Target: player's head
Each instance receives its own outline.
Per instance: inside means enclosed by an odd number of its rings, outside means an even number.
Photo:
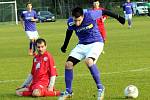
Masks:
[[[75,24],[76,26],[80,26],[82,22],[84,17],[83,10],[82,8],[78,7],[74,8],[72,11],[72,15],[74,19]]]
[[[27,9],[30,10],[32,9],[32,3],[31,2],[27,2],[26,5]]]
[[[94,0],[93,5],[94,8],[99,8],[100,4],[99,0]]]
[[[127,2],[130,2],[130,0],[127,0]]]
[[[46,50],[47,47],[46,42],[44,39],[40,38],[36,40],[36,42],[37,50],[39,54],[43,54]]]

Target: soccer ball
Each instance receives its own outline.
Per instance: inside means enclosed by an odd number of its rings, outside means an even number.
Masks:
[[[124,90],[124,94],[126,98],[137,98],[138,96],[138,88],[137,87],[133,85],[131,85],[127,86]]]

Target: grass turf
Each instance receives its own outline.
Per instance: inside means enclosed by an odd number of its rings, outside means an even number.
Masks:
[[[106,20],[105,25],[107,32],[107,40],[104,48],[105,54],[100,56],[99,60],[97,62],[98,67],[101,72],[101,79],[106,89],[105,96],[105,100],[121,100],[125,99],[123,93],[124,88],[128,85],[132,84],[137,86],[139,90],[139,97],[135,100],[149,100],[150,98],[149,92],[150,88],[150,68],[149,64],[150,60],[150,47],[149,45],[150,41],[149,37],[150,37],[149,27],[150,23],[150,17],[144,16],[140,17],[133,17],[133,27],[128,30],[127,23],[123,26],[119,24],[116,20],[112,19]],[[0,100],[57,100],[57,97],[42,97],[38,98],[28,97],[19,97],[15,95],[15,88],[21,85],[24,80],[27,76],[31,69],[32,57],[28,55],[28,40],[20,24],[18,26],[16,25],[0,24],[0,41],[1,39],[0,46],[1,44],[0,51],[1,49],[0,56]],[[48,49],[52,54],[54,56],[59,75],[56,81],[56,88],[61,90],[61,91],[65,90],[64,75],[64,65],[68,55],[71,50],[77,43],[77,36],[73,35],[68,46],[66,54],[61,53],[60,48],[63,43],[65,35],[65,31],[67,27],[66,24],[66,20],[58,20],[54,23],[38,23],[37,25],[38,31],[41,37],[45,38],[47,41]],[[90,74],[83,61],[76,66],[75,65],[74,72],[74,76],[73,87],[74,95],[71,100],[96,100],[97,95],[97,91],[96,86]]]

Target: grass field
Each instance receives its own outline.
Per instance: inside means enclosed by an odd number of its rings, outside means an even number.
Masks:
[[[123,93],[124,88],[128,85],[132,84],[137,86],[139,90],[139,97],[135,100],[150,100],[150,94],[149,96],[150,86],[150,30],[150,17],[133,17],[133,27],[128,30],[127,23],[123,26],[119,24],[116,20],[112,19],[108,19],[105,24],[107,31],[107,41],[104,48],[105,54],[101,56],[97,62],[97,64],[101,72],[101,79],[106,89],[105,96],[105,100],[125,100]],[[28,55],[28,40],[21,26],[22,25],[15,26],[17,25],[6,25],[0,24],[0,46],[1,44],[0,51],[1,49],[0,56],[0,100],[57,100],[57,97],[42,97],[38,98],[28,97],[19,97],[15,95],[15,88],[21,85],[26,78],[28,73],[30,72],[32,61],[32,57]],[[64,64],[71,49],[77,44],[77,39],[74,34],[72,37],[66,53],[64,54],[60,52],[60,48],[63,43],[65,35],[66,24],[65,23],[66,20],[58,20],[54,23],[38,23],[37,26],[40,36],[46,39],[48,44],[48,50],[51,52],[55,59],[58,71],[59,76],[58,76],[56,84],[56,88],[61,90],[65,90],[64,75]],[[82,62],[75,66],[74,72],[74,76],[73,87],[74,95],[71,100],[96,100],[97,92],[96,86],[88,70],[83,62]]]

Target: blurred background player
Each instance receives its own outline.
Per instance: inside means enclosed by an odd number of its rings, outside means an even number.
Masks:
[[[35,97],[44,96],[58,96],[60,95],[60,91],[55,91],[54,88],[56,77],[57,76],[56,67],[54,63],[54,60],[52,56],[46,49],[47,48],[46,41],[43,39],[40,38],[36,40],[37,49],[38,53],[33,59],[33,63],[31,72],[25,81],[21,86],[21,87],[16,90],[16,94],[19,96],[37,96]]]
[[[74,66],[82,60],[84,60],[87,67],[92,75],[97,87],[98,91],[98,96],[97,100],[103,100],[104,96],[104,90],[105,90],[103,85],[101,82],[100,77],[100,73],[96,64],[96,62],[98,59],[103,49],[104,42],[97,25],[96,19],[100,18],[103,15],[107,15],[117,19],[121,24],[123,24],[125,23],[125,19],[118,14],[115,14],[107,10],[96,10],[98,11],[93,10],[89,10],[85,13],[84,13],[82,8],[78,7],[77,7],[72,10],[72,17],[69,18],[67,24],[68,24],[68,28],[66,32],[66,35],[64,43],[62,47],[61,46],[61,51],[65,53],[70,39],[72,35],[73,31],[75,31],[77,36],[79,40],[78,44],[76,46],[71,52],[66,62],[65,67],[65,75],[66,91],[62,92],[61,96],[60,96],[59,100],[64,100],[71,97],[73,95],[72,88],[73,74],[73,70]]]
[[[102,37],[104,41],[105,44],[106,38],[106,31],[104,26],[104,22],[107,18],[109,16],[104,15],[98,19],[97,20],[98,27],[102,36]],[[93,3],[93,10],[103,10],[105,9],[101,7],[100,4],[99,0],[95,0]],[[104,50],[102,52],[104,55]]]
[[[123,4],[123,10],[125,15],[125,19],[128,20],[128,28],[131,28],[132,26],[132,15],[134,15],[133,8],[133,6],[131,2],[129,1],[131,0],[127,0],[127,2]]]
[[[36,21],[38,21],[36,11],[32,10],[32,4],[33,3],[29,2],[26,4],[27,10],[22,12],[21,15],[20,20],[23,27],[24,28],[27,35],[30,41],[29,46],[29,55],[35,55],[36,51],[36,46],[35,42],[38,37],[39,37],[36,27]]]

